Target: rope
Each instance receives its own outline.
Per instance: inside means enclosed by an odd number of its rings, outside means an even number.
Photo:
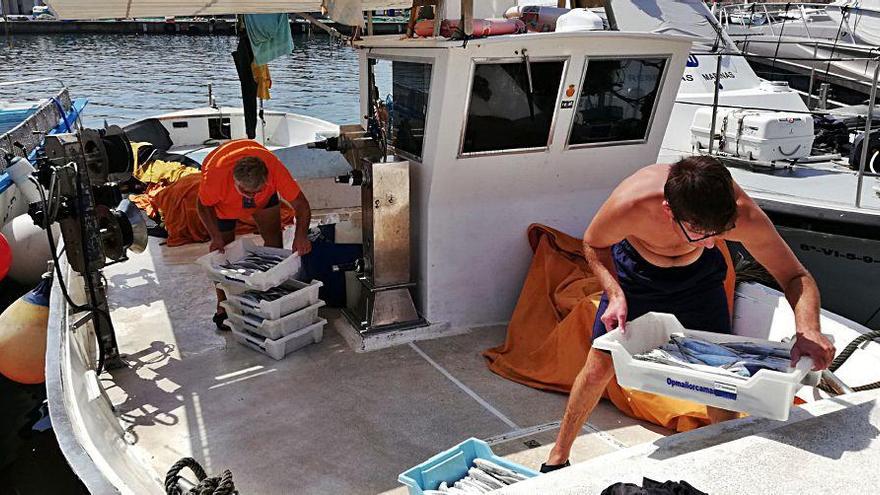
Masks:
[[[880,337],[880,330],[875,330],[861,335],[857,337],[847,345],[847,346],[834,360],[829,367],[829,371],[834,372],[848,359],[863,342],[873,340]]]
[[[828,368],[829,371],[834,372],[842,366],[846,361],[858,348],[864,342],[880,338],[880,330],[875,330],[861,335],[857,337],[847,345],[845,349],[837,356]],[[877,389],[880,388],[880,381],[855,387],[851,387],[854,392]]]
[[[234,495],[238,494],[233,482],[231,470],[224,470],[220,476],[208,477],[201,465],[194,459],[190,457],[185,457],[176,462],[169,470],[165,479],[165,489],[166,495]],[[189,468],[195,475],[198,481],[197,485],[184,494],[179,485],[181,477],[179,473],[185,468]]]

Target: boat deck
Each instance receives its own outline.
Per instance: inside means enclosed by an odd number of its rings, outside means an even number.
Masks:
[[[880,181],[874,177],[864,177],[861,194],[861,207],[855,207],[858,178],[857,172],[836,164],[825,162],[786,168],[769,169],[757,168],[753,170],[729,168],[734,179],[753,197],[758,200],[774,200],[779,202],[812,207],[822,207],[838,212],[859,213],[873,216],[880,215]]]
[[[229,333],[216,332],[210,319],[215,305],[213,287],[193,260],[207,251],[206,244],[168,248],[152,237],[147,251],[105,271],[119,346],[128,366],[103,375],[103,383],[131,442],[159,478],[181,457],[191,456],[203,464],[210,476],[231,468],[237,487],[244,493],[406,493],[396,480],[399,473],[472,436],[490,441],[496,453],[536,469],[545,459],[557,432],[567,396],[530,389],[489,372],[480,351],[504,342],[505,326],[481,328],[458,335],[364,353],[352,352],[338,330],[348,323],[333,309],[321,313],[328,321],[323,340],[277,361],[237,344]],[[624,416],[604,401],[591,417],[573,451],[573,461],[580,462],[615,450],[656,440],[671,432]]]

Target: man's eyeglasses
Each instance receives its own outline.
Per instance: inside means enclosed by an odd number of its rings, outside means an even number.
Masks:
[[[696,238],[692,238],[688,233],[688,231],[683,224],[679,219],[675,219],[682,232],[685,237],[690,243],[697,242],[713,237],[718,236],[734,228],[734,225],[728,228],[723,230],[707,234],[702,235]]]

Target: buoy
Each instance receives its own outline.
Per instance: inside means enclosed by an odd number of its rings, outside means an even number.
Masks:
[[[45,271],[47,262],[51,259],[51,253],[45,231],[38,227],[28,215],[21,215],[14,218],[0,229],[0,233],[4,235],[10,247],[12,256],[15,261],[9,268],[7,276],[11,279],[26,286],[31,286],[39,283],[42,275]],[[55,223],[52,228],[56,241],[58,238],[59,227]]]
[[[23,384],[37,384],[45,382],[45,362],[47,330],[49,311],[48,307],[52,284],[52,276],[50,272],[45,274],[40,282],[34,289],[11,304],[0,316],[0,373],[11,380]]]
[[[12,252],[7,240],[0,232],[0,282],[4,279],[9,270],[12,260]]]

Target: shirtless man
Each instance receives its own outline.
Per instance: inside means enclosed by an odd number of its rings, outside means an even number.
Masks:
[[[827,368],[834,356],[834,346],[819,332],[820,297],[815,281],[781,238],[768,218],[748,195],[734,182],[728,170],[716,159],[709,157],[688,157],[672,165],[658,164],[645,167],[623,181],[599,210],[584,234],[583,247],[588,263],[604,290],[593,327],[593,339],[619,326],[625,332],[627,322],[651,311],[673,313],[686,328],[725,333],[731,332],[731,320],[723,284],[727,268],[723,255],[713,246],[723,240],[738,241],[778,282],[795,313],[796,340],[792,350],[792,361],[796,362],[803,356],[812,357],[815,370]],[[609,354],[592,348],[573,385],[556,443],[541,471],[547,472],[567,466],[571,447],[582,426],[597,404],[613,374],[613,363]],[[710,407],[710,417],[715,421],[731,419],[732,413]]]

